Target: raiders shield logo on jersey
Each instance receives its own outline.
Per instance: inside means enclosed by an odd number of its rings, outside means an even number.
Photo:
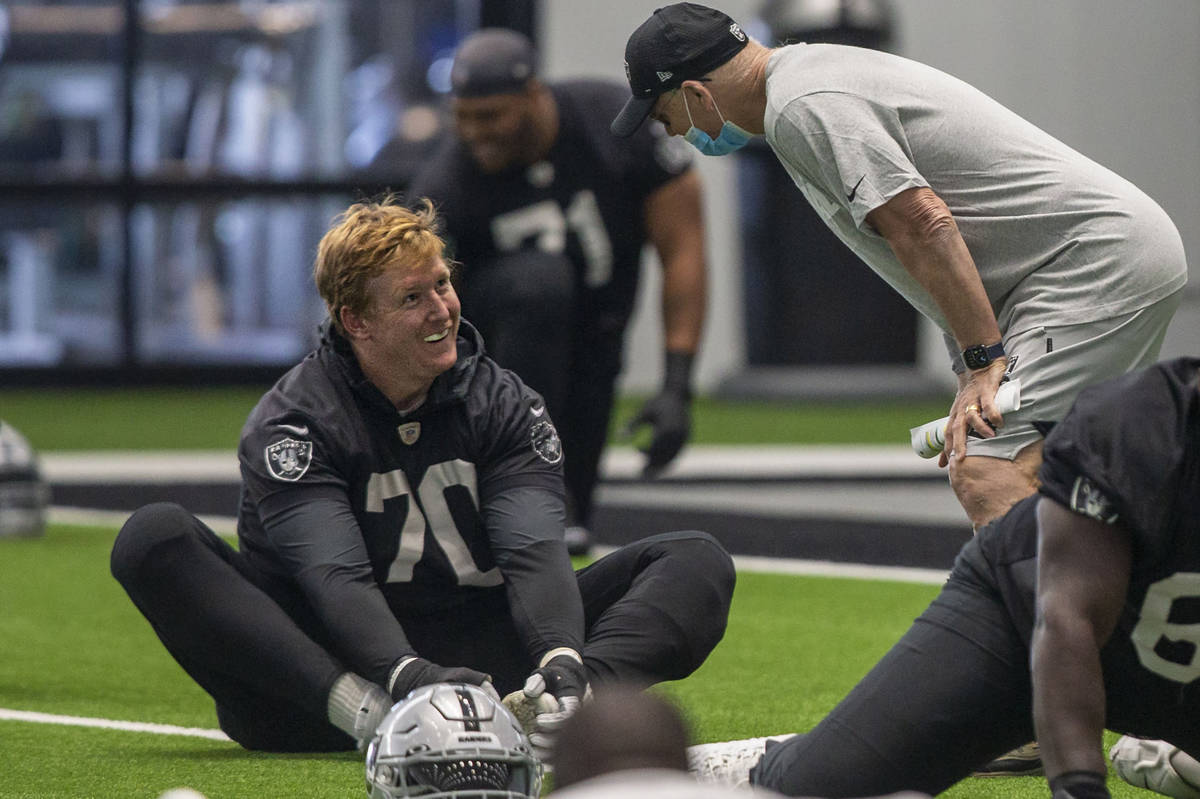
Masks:
[[[278,479],[291,482],[299,480],[307,470],[311,462],[313,444],[309,442],[299,441],[287,438],[266,447],[265,452],[266,463],[271,474]]]
[[[1070,506],[1072,510],[1080,514],[1108,524],[1112,524],[1117,521],[1118,515],[1111,500],[1085,476],[1078,476],[1073,486],[1070,499]]]
[[[562,458],[562,446],[554,425],[548,421],[540,421],[531,426],[531,439],[532,447],[536,454],[545,461],[552,464],[558,463]]]

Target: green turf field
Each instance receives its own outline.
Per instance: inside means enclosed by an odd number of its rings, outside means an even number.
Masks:
[[[38,450],[191,449],[235,449],[242,423],[264,390],[260,388],[149,388],[134,390],[84,389],[33,390],[0,390],[0,417],[20,430]],[[948,412],[951,396],[941,401],[834,403],[733,402],[699,398],[693,408],[693,444],[908,443],[908,429]],[[612,428],[616,438],[641,405],[636,398],[622,398],[615,412]]]
[[[108,572],[108,555],[115,529],[55,525],[43,540],[0,539],[0,708],[75,716],[212,728],[217,725],[210,701],[174,663]],[[727,636],[705,665],[688,679],[663,686],[688,711],[698,741],[705,741],[806,729],[816,722],[900,635],[936,592],[935,586],[742,573],[736,592]],[[231,743],[153,734],[0,720],[0,798],[151,797],[172,786],[191,785],[212,799],[365,796],[360,758],[354,754],[277,756],[248,753]],[[957,798],[1003,799],[1046,796],[1044,779],[967,780],[944,795]],[[1150,795],[1113,780],[1110,788],[1118,799]]]

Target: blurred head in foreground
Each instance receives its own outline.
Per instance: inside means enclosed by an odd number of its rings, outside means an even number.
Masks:
[[[686,772],[689,729],[679,710],[660,696],[630,687],[610,686],[596,691],[594,699],[581,707],[564,725],[555,744],[554,777],[556,789],[612,772],[634,769],[666,769]]]

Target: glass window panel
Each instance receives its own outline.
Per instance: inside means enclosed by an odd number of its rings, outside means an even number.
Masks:
[[[316,244],[333,216],[362,193],[387,184],[401,190],[436,145],[448,124],[443,103],[451,56],[458,41],[480,24],[482,0],[14,0],[0,4],[0,184],[9,188],[0,202],[0,373],[97,368],[128,376],[170,365],[287,366],[310,349],[324,312],[309,275]],[[259,194],[245,195],[243,184],[276,183]],[[129,85],[132,115],[126,132],[124,89]],[[124,12],[136,7],[136,37]],[[237,182],[223,195],[221,181]]]
[[[349,205],[349,197],[327,196],[312,198],[252,198],[228,201],[165,203],[137,207],[132,216],[134,310],[137,320],[136,359],[142,365],[215,364],[260,365],[291,365],[311,349],[317,341],[317,329],[326,312],[316,292],[311,271],[317,244],[332,217]]]
[[[405,176],[428,154],[445,124],[436,89],[445,85],[449,56],[462,31],[474,28],[478,3],[437,0],[298,0],[254,3],[236,2],[175,3],[146,0],[141,4],[142,48],[134,92],[133,162],[138,174],[230,176],[282,179],[343,177],[368,167],[390,142],[390,171]]]
[[[120,211],[112,204],[67,204],[57,201],[14,205],[0,204],[0,367],[108,366],[121,362],[121,330],[120,313],[121,282]]]
[[[9,2],[0,7],[0,41],[0,169],[10,176],[118,175],[122,156],[121,65],[123,46],[124,11],[120,2]]]

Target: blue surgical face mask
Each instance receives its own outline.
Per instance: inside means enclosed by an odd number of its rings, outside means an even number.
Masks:
[[[694,126],[686,98],[686,93],[682,94],[690,125],[684,136],[685,140],[704,155],[715,156],[726,155],[742,148],[753,138],[752,134],[730,121],[724,119],[714,101],[714,106],[723,124],[715,140],[705,132]]]

